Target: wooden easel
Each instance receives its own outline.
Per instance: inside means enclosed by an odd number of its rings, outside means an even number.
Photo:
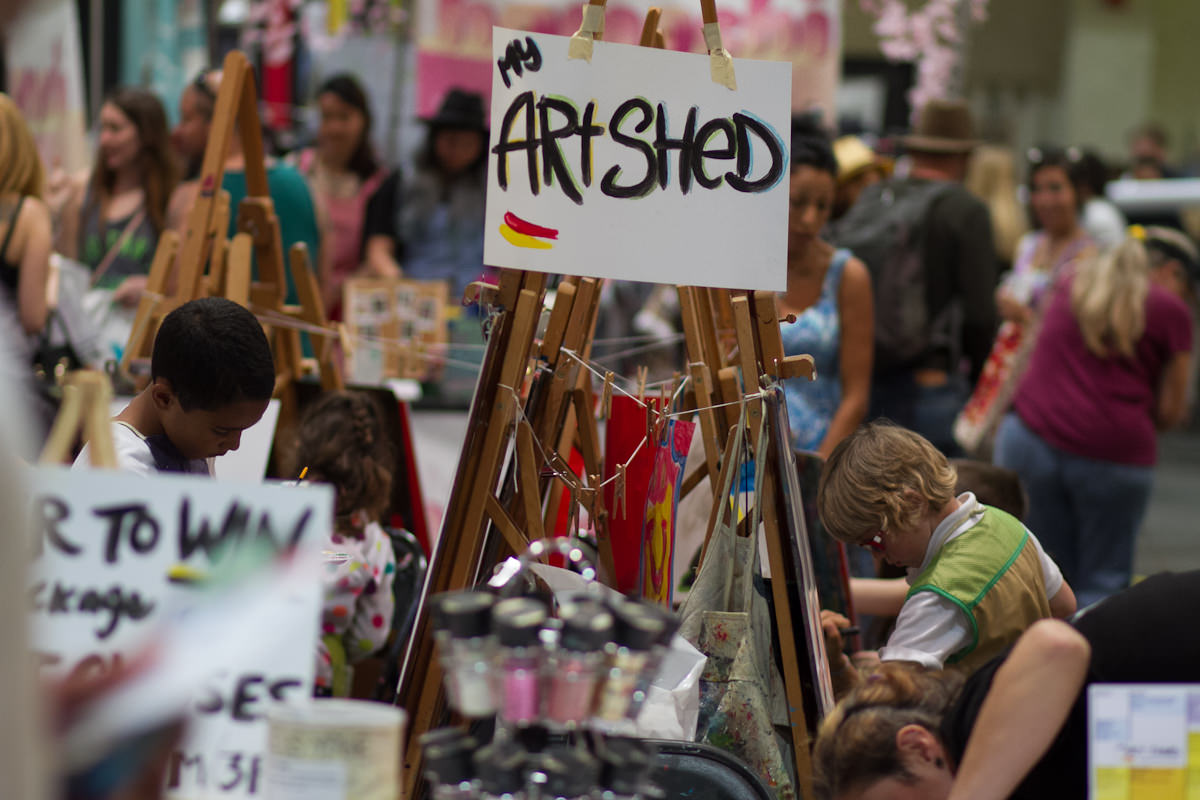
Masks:
[[[69,464],[74,445],[81,433],[89,445],[91,466],[98,468],[117,469],[117,463],[110,419],[110,409],[112,394],[111,385],[107,375],[93,371],[75,371],[64,378],[62,402],[39,460],[43,464]]]
[[[128,345],[122,359],[122,368],[128,370],[134,360],[149,358],[155,334],[163,318],[180,305],[202,296],[224,296],[266,317],[276,366],[276,396],[282,398],[281,427],[295,418],[296,406],[292,383],[304,374],[299,330],[285,325],[289,320],[328,330],[329,334],[313,334],[322,384],[325,389],[343,388],[342,376],[331,354],[335,334],[330,328],[305,246],[295,245],[287,257],[300,304],[284,305],[287,285],[279,223],[269,191],[253,71],[244,54],[233,51],[226,57],[199,181],[199,192],[189,213],[182,245],[174,231],[162,233],[149,276],[147,294],[141,299]],[[244,153],[247,194],[237,210],[237,233],[228,242],[229,194],[220,189],[235,125]],[[166,295],[173,270],[177,276],[172,294]],[[259,278],[252,279],[252,255],[257,261]]]
[[[523,552],[530,542],[553,530],[557,506],[554,489],[570,491],[572,501],[586,507],[596,527],[602,573],[613,574],[611,546],[607,534],[607,515],[598,485],[602,469],[589,375],[566,351],[584,356],[589,350],[599,302],[600,282],[591,278],[566,278],[559,284],[540,347],[534,336],[542,313],[546,274],[504,270],[498,285],[472,284],[467,296],[498,310],[482,366],[442,530],[432,554],[412,640],[403,665],[397,699],[410,713],[404,784],[407,798],[417,797],[421,791],[419,735],[449,719],[425,601],[433,594],[473,586],[504,556]],[[585,476],[574,476],[566,466],[566,456],[577,437],[585,464]],[[550,452],[538,453],[538,443],[551,444]],[[548,461],[554,475],[542,474]]]
[[[761,290],[753,293],[697,287],[678,287],[691,382],[688,397],[689,407],[697,409],[706,460],[695,474],[685,477],[684,494],[707,477],[714,486],[719,483],[720,460],[746,395],[755,395],[764,379],[815,378],[814,364],[810,355],[785,356],[775,295]],[[776,627],[789,713],[793,754],[802,797],[812,796],[812,766],[800,660],[795,641],[805,641],[798,633],[787,585],[790,571],[785,556],[784,537],[794,534],[783,526],[778,491],[777,456],[770,448],[766,468],[759,498],[771,572]],[[652,7],[645,18],[640,45],[663,47],[663,35],[657,28],[661,10]],[[745,404],[752,445],[757,448],[764,411],[761,399],[751,399]],[[703,23],[709,24],[718,22],[715,0],[701,0]],[[720,415],[712,406],[724,406]],[[728,348],[731,329],[733,349]]]
[[[540,349],[534,339],[545,287],[544,274],[504,270],[498,287],[474,284],[468,295],[499,309],[481,371],[442,531],[432,557],[418,610],[416,628],[403,665],[396,701],[410,712],[404,771],[405,797],[422,796],[420,734],[449,721],[440,666],[435,657],[427,601],[433,594],[475,586],[506,552],[518,552],[553,526],[554,493],[564,490],[558,481],[548,486],[534,442],[556,442],[548,457],[560,466],[578,435],[588,481],[563,479],[574,496],[584,496],[598,522],[607,517],[595,488],[600,474],[599,443],[590,439],[589,427],[594,425],[591,379],[565,351],[587,358],[600,288],[594,279],[567,279],[560,285]],[[690,407],[698,409],[706,448],[704,474],[689,476],[692,485],[707,477],[716,482],[729,430],[738,419],[738,405],[745,401],[755,444],[763,409],[758,397],[759,380],[812,375],[812,360],[806,356],[784,358],[774,294],[679,287],[692,386],[687,396]],[[776,616],[799,786],[805,798],[812,792],[811,760],[794,621],[786,584],[788,573],[783,544],[788,531],[783,527],[773,449],[765,471],[761,502],[772,574]],[[662,46],[655,8],[643,28],[642,44]],[[702,3],[705,23],[717,22],[714,2]],[[520,395],[532,359],[535,365],[528,395]],[[601,560],[612,564],[605,537],[600,535]],[[590,5],[603,6],[606,0],[589,0]],[[724,403],[731,406],[717,411],[712,406]]]

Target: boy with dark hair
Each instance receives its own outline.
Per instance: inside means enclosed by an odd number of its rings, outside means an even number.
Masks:
[[[257,423],[266,409],[274,388],[275,370],[269,344],[257,319],[247,309],[225,298],[202,298],[185,303],[165,317],[155,339],[151,358],[151,382],[113,421],[113,435],[119,468],[147,475],[157,471],[212,474],[212,458],[238,448],[242,432]],[[74,464],[86,466],[90,463],[87,445]]]

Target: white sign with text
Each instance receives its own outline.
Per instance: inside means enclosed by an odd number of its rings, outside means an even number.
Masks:
[[[495,27],[484,261],[492,266],[657,283],[747,289],[786,289],[791,64],[780,62],[735,60],[736,91],[712,81],[709,56],[596,41],[591,61],[567,58],[569,38]]]
[[[312,692],[321,601],[319,557],[332,523],[332,495],[327,486],[244,485],[183,476],[142,477],[106,471],[75,471],[49,466],[31,472],[31,528],[35,553],[30,572],[33,647],[46,677],[98,678],[140,656],[151,644],[170,651],[160,659],[181,674],[180,653],[187,652],[193,685],[182,687],[191,697],[187,739],[171,757],[167,780],[169,798],[261,797],[268,710],[275,703],[306,703]],[[249,563],[270,565],[277,553],[295,547],[293,561],[305,565],[268,598],[246,594],[244,600],[229,601],[257,580],[267,581],[272,571],[268,565],[242,581],[216,588]],[[139,685],[129,686],[125,715],[136,715]],[[213,640],[208,642],[181,641],[182,631]],[[165,676],[147,677],[145,687],[159,688]],[[225,602],[216,622],[203,618]],[[136,726],[126,719],[110,723],[119,729]]]

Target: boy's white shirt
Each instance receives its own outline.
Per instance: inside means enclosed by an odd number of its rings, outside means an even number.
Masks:
[[[879,656],[882,661],[895,660],[915,662],[934,669],[941,669],[948,657],[970,644],[972,636],[969,620],[963,611],[951,601],[934,592],[922,592],[905,601],[897,618],[896,624],[886,646],[880,649]],[[941,548],[976,525],[983,518],[984,506],[978,502],[974,494],[967,492],[957,497],[960,507],[944,519],[933,531],[921,566],[908,569],[906,580],[910,585],[932,561]],[[1041,565],[1047,598],[1053,598],[1063,586],[1063,576],[1056,564],[1045,552],[1034,534],[1029,532]]]
[[[156,463],[144,436],[132,426],[123,421],[113,420],[111,426],[118,470],[143,475],[153,475],[158,474]],[[72,465],[72,469],[87,469],[91,467],[90,456],[90,445],[86,443]],[[213,475],[213,459],[209,457],[206,461],[208,475]]]

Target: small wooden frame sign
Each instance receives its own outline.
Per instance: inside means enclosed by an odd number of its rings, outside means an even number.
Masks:
[[[346,282],[343,291],[348,350],[345,354],[347,377],[355,384],[377,384],[388,378],[426,379],[435,367],[437,351],[445,349],[448,342],[448,314],[449,288],[444,281],[420,281],[400,279],[353,278]]]

